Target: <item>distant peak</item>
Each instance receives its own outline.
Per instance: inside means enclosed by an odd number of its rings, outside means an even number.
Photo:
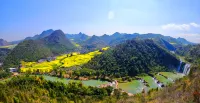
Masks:
[[[179,37],[176,39],[185,39],[180,37]]]
[[[61,30],[56,30],[52,33],[51,34],[50,36],[54,36],[65,35],[63,31]]]
[[[81,32],[80,31],[78,35],[87,35],[85,34]]]
[[[116,32],[112,35],[120,35],[120,33],[118,32]]]
[[[45,30],[48,31],[55,31],[52,29],[47,29],[49,30]]]
[[[51,29],[49,29],[44,31],[43,30],[42,34],[48,32],[53,32],[55,30]]]
[[[91,37],[99,37],[95,35],[94,35]]]
[[[102,36],[110,36],[106,34],[105,34]]]

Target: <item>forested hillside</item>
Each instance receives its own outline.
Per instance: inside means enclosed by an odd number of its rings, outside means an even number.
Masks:
[[[37,61],[39,59],[52,55],[52,52],[39,41],[29,40],[25,41],[24,41],[18,44],[8,55],[5,60],[4,65],[5,68],[11,67],[15,67],[19,66],[20,62],[20,61],[24,60],[22,61]]]
[[[200,45],[199,44],[197,45],[189,45],[180,47],[176,50],[176,54],[180,55],[181,56],[185,57],[185,61],[186,60],[189,62],[196,63],[194,62],[200,61],[199,59],[200,55]]]
[[[171,71],[175,70],[178,66],[179,65],[179,61],[176,57],[165,50],[153,42],[153,40],[130,40],[118,45],[113,49],[111,49],[105,52],[101,55],[97,56],[90,61],[86,66],[87,67],[93,69],[102,71],[105,75],[113,75],[117,77],[129,75],[130,76],[134,76],[143,73],[155,72],[162,71]]]
[[[200,45],[196,45],[192,48],[191,49],[189,52],[188,56],[187,57],[188,61],[195,62],[195,60],[198,61],[200,61]]]
[[[0,63],[4,61],[5,59],[5,58],[11,50],[9,49],[4,48],[0,48]]]
[[[93,36],[81,44],[80,44],[82,47],[82,51],[94,51],[94,50],[102,48],[108,46],[108,44],[99,37],[94,35],[95,36]]]
[[[64,31],[58,30],[55,31],[50,35],[41,40],[44,44],[45,46],[49,48],[52,52],[54,54],[59,54],[67,52],[72,51],[75,47],[71,42],[70,40],[66,38],[64,33],[62,32]]]

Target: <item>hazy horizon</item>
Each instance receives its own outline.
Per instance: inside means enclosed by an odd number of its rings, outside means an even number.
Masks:
[[[126,33],[138,33],[142,34],[147,33],[153,33],[160,34],[177,38],[180,37],[184,38],[189,41],[197,43],[200,43],[200,11],[199,0],[158,0],[125,0],[127,1],[119,0],[84,0],[86,1],[78,0],[58,0],[60,1],[52,0],[20,0],[16,1],[12,0],[0,0],[0,12],[1,16],[0,20],[1,24],[0,27],[0,38],[10,41],[20,40],[30,36],[33,36],[40,33],[45,30],[50,29],[54,30],[59,29],[63,30],[65,33],[74,34],[81,32],[91,36],[91,35],[95,35],[112,34],[115,32]]]

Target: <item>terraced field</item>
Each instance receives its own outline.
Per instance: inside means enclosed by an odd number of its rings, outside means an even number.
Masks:
[[[160,74],[167,77],[173,79],[171,80],[175,80],[183,77],[183,74],[179,73],[165,72],[159,72],[159,74]]]
[[[139,93],[141,93],[144,87],[144,85],[141,81],[137,80],[133,80],[132,82],[123,83],[119,83],[118,88],[120,88],[126,92],[134,94]]]
[[[171,83],[173,82],[168,79],[162,76],[157,74],[156,76],[155,74],[155,78],[159,81],[165,85],[169,85],[167,84]]]
[[[151,89],[159,87],[158,86],[156,82],[155,84],[155,82],[151,76],[145,76],[141,77],[143,79],[148,83],[149,87],[147,88]]]

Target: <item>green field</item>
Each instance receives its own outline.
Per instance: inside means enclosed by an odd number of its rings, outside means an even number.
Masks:
[[[84,85],[89,86],[96,86],[96,87],[102,84],[106,84],[110,82],[105,81],[95,80],[88,80],[84,81],[78,80],[73,80],[64,78],[62,79],[57,77],[47,76],[43,75],[44,79],[47,80],[53,81],[56,82],[56,81],[61,82],[67,84],[70,82],[82,82]]]
[[[17,45],[15,43],[14,45],[2,46],[0,46],[0,48],[14,49],[13,48]]]
[[[143,79],[148,83],[149,87],[147,88],[151,89],[159,87],[158,86],[156,82],[155,84],[155,82],[151,76],[145,76],[141,77]]]
[[[173,80],[175,80],[183,77],[183,74],[179,73],[165,72],[160,72],[158,73],[172,79]]]
[[[162,76],[157,74],[156,76],[155,74],[155,78],[159,81],[165,85],[169,85],[167,84],[171,83],[173,82],[168,79]]]
[[[132,82],[123,83],[119,83],[118,88],[120,88],[126,92],[136,94],[137,93],[141,93],[144,87],[143,83],[141,81],[137,80],[133,80]]]

